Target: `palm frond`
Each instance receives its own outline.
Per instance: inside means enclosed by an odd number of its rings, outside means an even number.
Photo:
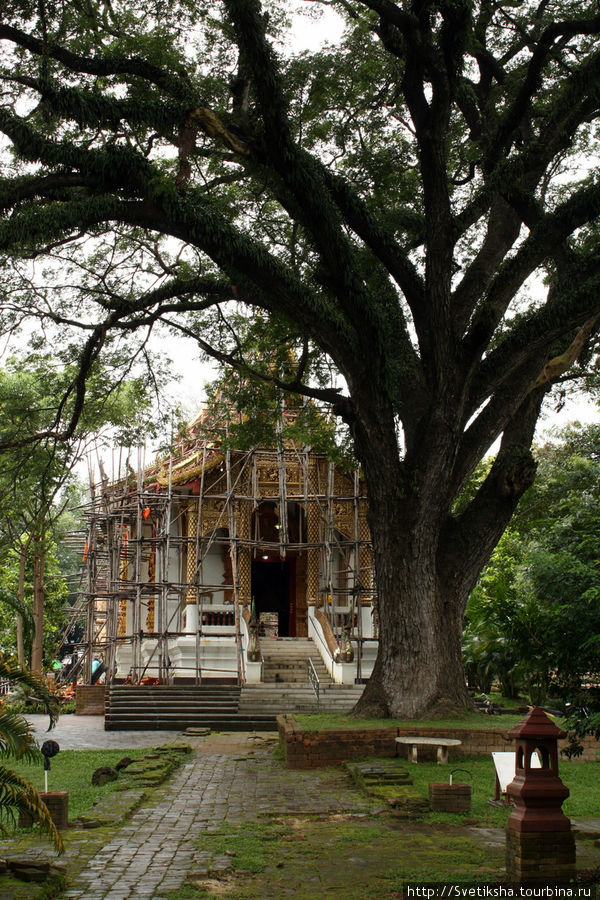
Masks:
[[[5,704],[0,706],[0,757],[11,756],[18,759],[25,759],[31,761],[41,760],[42,756],[36,742],[35,735],[31,726],[22,715]]]
[[[35,692],[36,700],[44,705],[50,719],[49,731],[56,723],[59,716],[59,699],[57,695],[50,687],[43,677],[23,667],[13,658],[8,658],[0,653],[0,677],[10,680],[13,684],[25,687]]]
[[[25,780],[6,767],[0,765],[0,816],[15,821],[19,812],[25,812],[35,821],[39,823],[41,830],[48,834],[59,852],[64,852],[64,845],[60,834],[53,822],[49,812],[41,797],[40,793]]]

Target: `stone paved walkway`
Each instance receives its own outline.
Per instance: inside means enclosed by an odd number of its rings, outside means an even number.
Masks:
[[[225,871],[230,865],[229,856],[214,857],[209,849],[197,849],[200,834],[218,831],[223,824],[234,824],[266,815],[324,815],[336,812],[367,812],[371,805],[352,789],[343,773],[293,772],[285,769],[273,759],[271,735],[244,734],[214,735],[197,741],[194,755],[176,773],[156,806],[140,809],[90,861],[74,886],[62,895],[73,900],[118,900],[152,898],[159,900],[166,892],[178,890],[190,872],[200,875]],[[318,783],[327,779],[327,789],[320,792]]]
[[[49,719],[47,715],[33,715],[29,714],[25,717],[32,727],[37,739],[41,743],[49,738],[56,741],[62,750],[117,749],[128,749],[152,747],[171,742],[180,738],[180,734],[172,731],[104,731],[104,716],[61,715],[55,728],[48,732]]]

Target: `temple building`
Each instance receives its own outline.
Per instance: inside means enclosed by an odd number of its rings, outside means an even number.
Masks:
[[[238,452],[206,437],[199,418],[168,454],[155,463],[94,487],[86,516],[85,573],[80,611],[85,609],[84,675],[89,680],[93,656],[103,659],[107,683],[201,684],[208,681],[242,684],[261,682],[265,677],[263,647],[275,639],[292,641],[311,640],[324,662],[333,683],[364,683],[372,669],[377,643],[376,599],[365,487],[357,471],[344,470],[321,454],[287,440],[276,449],[259,447]]]

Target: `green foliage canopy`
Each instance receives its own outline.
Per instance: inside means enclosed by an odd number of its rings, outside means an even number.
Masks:
[[[568,427],[540,448],[537,481],[523,497],[509,530],[503,535],[468,604],[464,648],[468,673],[483,691],[489,688],[491,681],[498,677],[507,696],[515,696],[519,689],[528,691],[533,702],[543,701],[548,694],[573,703],[584,693],[590,696],[586,688],[599,682],[600,670],[600,427]]]
[[[551,354],[565,349],[560,340],[596,315],[595,221],[599,194],[593,171],[577,161],[591,158],[595,145],[596,15],[582,4],[452,4],[338,3],[348,25],[343,41],[313,54],[274,53],[270,43],[285,42],[286,17],[280,4],[235,1],[214,5],[163,1],[146,4],[45,4],[31,14],[27,4],[6,4],[1,25],[5,89],[0,125],[14,152],[0,189],[5,214],[0,244],[14,261],[3,274],[11,299],[3,304],[5,329],[29,315],[42,319],[49,334],[66,335],[84,374],[115,333],[134,343],[134,334],[162,323],[195,336],[208,353],[224,353],[202,313],[235,299],[288,318],[300,338],[315,341],[345,375],[354,394],[361,378],[369,378],[392,405],[409,439],[417,432],[429,391],[461,353],[471,374],[460,420],[463,424],[492,396],[491,408],[471,424],[456,475],[461,483],[485,445],[501,432]],[[518,293],[533,273],[545,273],[552,282],[551,300],[528,289]],[[321,387],[321,396],[351,414],[336,392]],[[61,414],[55,430],[73,428],[73,415]],[[77,416],[85,384],[74,375]],[[444,313],[441,295],[450,289],[455,297]],[[78,347],[70,329],[76,325],[83,334]],[[32,273],[29,257],[45,259]]]
[[[35,629],[31,617],[31,598],[35,593],[34,579],[43,578],[44,614],[44,651],[47,658],[54,656],[58,630],[63,620],[68,592],[57,554],[57,542],[63,537],[65,508],[77,495],[75,467],[92,443],[115,440],[126,444],[139,441],[153,430],[154,421],[151,398],[144,378],[131,378],[110,386],[109,367],[97,362],[86,384],[87,399],[69,441],[54,441],[53,427],[61,415],[71,416],[78,401],[70,387],[76,377],[75,366],[61,365],[60,354],[40,353],[31,348],[29,353],[10,359],[0,373],[0,437],[8,446],[0,452],[0,502],[3,508],[0,523],[0,549],[3,555],[0,570],[0,643],[5,653],[16,652],[15,609],[22,618],[24,629],[24,651],[31,649]],[[36,575],[35,554],[44,559],[43,572]],[[36,442],[31,441],[32,434],[45,435]]]

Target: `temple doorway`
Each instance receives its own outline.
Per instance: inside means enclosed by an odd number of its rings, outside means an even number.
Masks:
[[[295,616],[290,616],[292,578],[293,561],[280,559],[266,560],[259,559],[252,562],[252,597],[257,618],[264,633],[274,635],[275,629],[278,637],[296,636]]]

